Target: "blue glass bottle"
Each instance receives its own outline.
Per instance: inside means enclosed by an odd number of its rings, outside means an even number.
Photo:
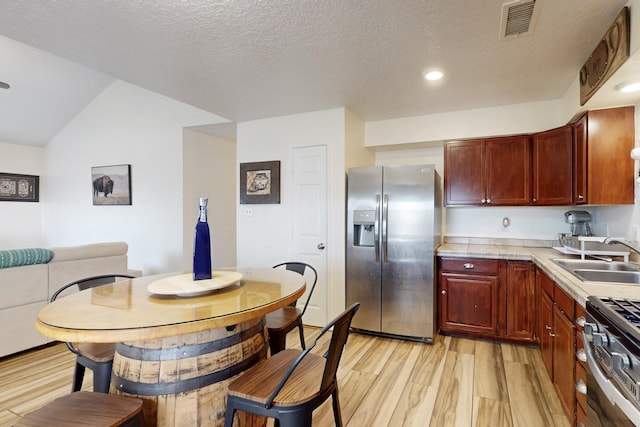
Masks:
[[[199,217],[196,225],[195,232],[193,263],[193,280],[203,280],[212,278],[211,242],[210,237],[210,231],[207,219],[207,208],[208,198],[199,198]]]

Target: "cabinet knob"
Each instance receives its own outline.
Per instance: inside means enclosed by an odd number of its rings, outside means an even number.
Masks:
[[[444,295],[446,295],[446,290],[442,289],[444,290],[441,290],[441,294]]]
[[[581,327],[584,327],[586,323],[586,320],[584,316],[579,316],[576,320],[576,324]]]
[[[576,356],[579,361],[583,362],[587,362],[587,357],[584,348],[580,348],[576,353]]]
[[[467,263],[463,264],[463,266],[465,269],[474,269],[474,267],[475,267],[473,263]]]
[[[533,204],[537,203],[537,199],[535,198],[534,198],[532,199],[532,203],[535,203]]]
[[[487,199],[486,203],[489,204],[491,203],[491,199]]]
[[[481,203],[484,204],[486,203],[486,199],[482,198],[484,199],[481,199]]]
[[[575,387],[577,392],[582,394],[585,395],[587,394],[587,387],[585,383],[584,383],[582,379],[581,379],[576,382],[576,387]]]
[[[582,195],[578,195],[578,197],[576,197],[580,200],[583,200],[584,198],[584,196]]]

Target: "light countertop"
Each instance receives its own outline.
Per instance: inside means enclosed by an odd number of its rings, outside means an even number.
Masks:
[[[532,247],[512,245],[492,244],[445,243],[436,250],[437,256],[450,257],[462,257],[485,258],[512,260],[532,261],[539,267],[561,288],[584,308],[588,296],[592,295],[609,297],[640,298],[640,285],[631,285],[613,284],[601,282],[583,282],[550,260],[561,258],[579,258],[577,255],[565,255],[549,247]]]

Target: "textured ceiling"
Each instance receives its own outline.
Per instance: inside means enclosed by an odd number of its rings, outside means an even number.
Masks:
[[[9,72],[24,65],[46,73],[52,87],[76,80],[75,86],[64,86],[63,93],[40,92],[19,102],[50,105],[48,98],[53,97],[60,112],[82,108],[86,98],[98,93],[113,77],[174,98],[236,122],[344,106],[366,121],[561,98],[587,58],[627,0],[537,0],[540,13],[533,36],[503,41],[499,40],[502,0],[242,0],[34,1],[0,0],[0,36],[1,44],[18,41],[56,56],[30,51],[34,62],[25,62],[21,54],[8,55],[0,44],[0,79],[16,88],[30,84],[28,75]],[[447,71],[446,80],[429,86],[421,77],[423,70],[437,66]],[[18,137],[4,133],[0,122],[0,141],[21,142]],[[9,91],[0,91],[0,113],[13,108],[4,104]],[[59,58],[73,61],[66,71]],[[25,143],[43,144],[41,136]]]

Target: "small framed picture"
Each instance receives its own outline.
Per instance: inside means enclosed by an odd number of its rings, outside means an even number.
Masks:
[[[39,202],[39,176],[4,173],[0,173],[0,201],[11,201],[34,202]]]
[[[240,163],[240,204],[280,204],[280,161],[268,161],[264,162]]]
[[[131,180],[131,165],[127,164],[123,165],[91,167],[92,193],[93,205],[132,205]]]

